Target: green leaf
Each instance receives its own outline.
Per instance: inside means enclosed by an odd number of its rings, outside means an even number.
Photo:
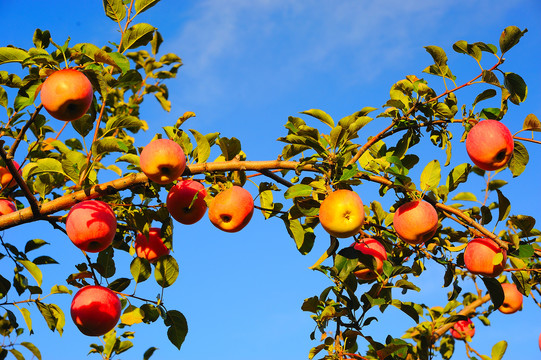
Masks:
[[[422,191],[428,191],[437,188],[441,179],[441,168],[440,164],[438,160],[433,160],[427,164],[422,172],[420,180],[421,187]]]
[[[137,324],[142,322],[144,317],[145,316],[143,311],[139,308],[133,305],[129,305],[125,310],[121,316],[119,321],[123,324],[130,326],[134,324]]]
[[[503,31],[500,37],[499,42],[500,49],[502,54],[508,51],[520,41],[520,39],[528,30],[521,31],[517,26],[507,26]]]
[[[6,91],[4,88],[0,87],[0,106],[2,106],[7,109],[9,104],[8,100],[8,96]]]
[[[508,164],[508,166],[512,173],[514,178],[515,177],[519,176],[525,169],[529,161],[529,155],[527,150],[525,146],[521,142],[515,141],[514,146],[513,155]]]
[[[24,320],[30,334],[34,333],[33,332],[32,327],[32,321],[30,315],[30,311],[26,308],[21,308],[18,306],[16,306],[19,310],[23,316]]]
[[[332,128],[334,128],[334,121],[330,115],[323,111],[318,109],[312,109],[301,112],[303,114],[309,115],[319,120]]]
[[[491,352],[492,360],[501,360],[506,351],[507,347],[507,343],[504,339],[494,345],[492,348]]]
[[[5,278],[1,275],[0,276],[0,299],[6,296],[8,292],[11,287],[11,282]]]
[[[445,52],[441,47],[435,46],[426,46],[425,49],[432,57],[434,61],[435,64],[441,67],[441,66],[445,66],[447,63],[447,56]]]
[[[109,284],[107,287],[112,290],[116,292],[121,292],[125,290],[130,284],[131,283],[131,279],[127,278],[118,278]]]
[[[111,117],[107,122],[105,130],[106,133],[119,129],[128,129],[132,132],[136,132],[140,129],[146,130],[148,127],[145,122],[141,120],[134,116],[123,114],[124,115],[115,116]]]
[[[526,116],[526,117],[523,124],[523,130],[528,130],[537,131],[537,132],[541,131],[541,122],[537,117],[537,116],[533,114],[530,114]]]
[[[142,13],[142,12],[146,11],[157,4],[160,0],[136,0],[135,2],[135,6],[136,14]]]
[[[26,243],[24,252],[27,253],[30,251],[37,249],[44,245],[48,245],[49,243],[41,239],[32,239],[34,240],[30,240]]]
[[[497,94],[496,90],[492,89],[488,89],[484,91],[476,97],[473,104],[474,106],[481,101],[491,98],[497,95]]]
[[[504,82],[505,88],[509,91],[511,95],[509,99],[513,104],[518,105],[526,100],[528,92],[527,86],[525,82],[522,77],[517,74],[508,72],[504,76]]]
[[[42,359],[41,354],[39,350],[34,344],[27,342],[21,342],[20,344],[26,348],[28,350],[39,360],[41,360]]]
[[[53,331],[57,330],[61,336],[63,331],[63,327],[65,324],[65,318],[64,314],[60,308],[55,304],[45,304],[36,300],[36,304],[39,310],[46,322],[49,328]]]
[[[61,294],[59,293],[71,294],[72,292],[66,286],[62,285],[54,285],[51,289],[50,293],[53,294]]]
[[[13,348],[8,350],[17,360],[25,360],[24,355],[23,357],[22,353],[17,350]]]
[[[3,64],[11,62],[21,62],[28,58],[30,56],[29,55],[25,50],[13,47],[0,47],[0,65]]]
[[[472,166],[468,163],[464,163],[457,166],[450,171],[447,180],[447,186],[450,192],[456,189],[460,183],[465,183],[472,168]]]
[[[207,161],[210,156],[211,150],[210,145],[206,137],[197,131],[192,129],[188,130],[190,131],[194,137],[196,141],[197,145],[193,152],[193,156],[197,161],[199,163],[203,163]]]
[[[314,244],[315,236],[313,230],[309,228],[307,229],[304,228],[298,219],[293,219],[291,220],[287,219],[287,215],[283,217],[281,217],[291,238],[294,239],[297,248],[300,253],[304,255],[308,254],[311,250]]]
[[[284,195],[285,200],[286,199],[290,199],[298,197],[309,196],[312,194],[313,190],[312,186],[304,184],[297,184],[288,188]]]
[[[173,345],[180,349],[183,343],[188,332],[188,325],[186,319],[182,313],[176,310],[171,310],[166,312],[166,315],[164,321],[165,325],[169,327],[167,334],[169,339]]]
[[[494,308],[498,308],[503,304],[504,298],[504,293],[501,284],[496,279],[487,277],[481,277],[482,280],[487,288],[494,306]]]
[[[133,49],[138,47],[147,45],[153,38],[153,34],[156,29],[152,26],[148,24],[144,23],[139,23],[129,28],[125,33],[121,43],[120,52],[123,53],[129,49]]]
[[[115,152],[126,152],[127,145],[121,140],[113,136],[108,136],[110,137],[105,137],[93,143],[92,148],[92,154],[95,156],[102,155],[106,153]]]
[[[28,260],[18,260],[18,262],[22,264],[35,280],[40,288],[41,286],[43,276],[41,270],[32,262]]]
[[[119,23],[125,18],[126,14],[126,9],[124,5],[122,0],[103,0],[103,4],[106,16],[118,23]]]
[[[137,257],[132,260],[130,267],[130,271],[136,283],[142,282],[146,280],[150,277],[151,273],[151,267],[149,261],[143,258]]]
[[[179,268],[178,264],[174,258],[170,255],[166,255],[161,257],[157,260],[154,274],[157,282],[160,286],[164,288],[168,287],[174,283],[177,278],[179,274]]]
[[[76,120],[71,121],[71,124],[76,131],[83,137],[87,135],[93,130],[94,126],[94,119],[89,115],[87,114]]]
[[[482,76],[482,81],[492,85],[498,86],[499,88],[500,84],[500,83],[497,77],[492,71],[484,70],[483,69]]]
[[[511,205],[510,202],[503,194],[499,189],[496,189],[498,196],[498,206],[499,212],[498,221],[501,221],[505,219],[509,214],[511,209]]]
[[[114,258],[114,249],[110,246],[104,250],[99,252],[97,259],[97,264],[96,269],[103,277],[108,278],[112,277],[116,272],[116,268]]]
[[[143,360],[148,360],[158,348],[154,347],[149,347],[145,352],[143,356]]]
[[[229,161],[234,159],[237,155],[241,153],[241,144],[239,140],[233,137],[229,139],[230,138],[224,137],[220,137],[216,142],[219,146],[222,152],[222,156],[223,156],[225,161]]]
[[[460,192],[452,198],[452,200],[456,200],[471,201],[477,202],[478,201],[476,197],[473,193],[467,192]]]

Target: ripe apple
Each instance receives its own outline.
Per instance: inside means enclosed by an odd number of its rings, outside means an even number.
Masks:
[[[186,157],[181,147],[174,141],[167,139],[158,139],[151,142],[142,149],[140,156],[140,167],[150,180],[162,185],[170,183],[179,178],[185,170],[186,162]]]
[[[413,245],[421,244],[431,239],[434,235],[438,227],[438,215],[434,207],[429,203],[423,200],[414,200],[401,205],[395,212],[393,220],[394,227],[396,232],[401,239],[407,243]]]
[[[115,327],[120,317],[121,309],[121,303],[118,297],[114,292],[107,288],[101,286],[94,285],[90,286],[86,286],[79,290],[73,298],[70,311],[72,319],[80,331],[87,336],[100,336],[106,334]]]
[[[475,332],[475,328],[474,324],[471,319],[467,319],[469,320],[461,320],[456,322],[450,330],[450,333],[452,337],[459,340],[463,340],[468,337],[472,338],[474,336]]]
[[[244,188],[238,186],[234,186],[221,192],[210,201],[208,215],[210,220],[213,225],[222,230],[228,232],[238,232],[248,224],[252,217],[254,209],[253,199],[250,193]]]
[[[473,163],[482,169],[487,171],[500,169],[505,166],[512,156],[514,147],[513,137],[508,128],[500,122],[495,120],[483,120],[473,126],[466,138],[466,149],[469,156]]]
[[[192,180],[180,180],[169,191],[166,202],[167,208],[172,217],[177,221],[183,224],[193,224],[199,221],[205,214],[207,207],[205,200],[204,200],[207,195],[205,188],[200,182]]]
[[[539,349],[541,350],[541,335],[540,333],[538,340]]]
[[[503,283],[501,284],[504,294],[504,300],[502,305],[497,309],[501,312],[505,314],[511,314],[516,312],[522,309],[523,301],[523,295],[518,290],[515,284],[509,283]]]
[[[319,219],[324,229],[332,236],[339,238],[346,238],[358,234],[364,224],[365,214],[363,204],[361,199],[357,193],[351,190],[343,189],[331,192],[322,202],[319,211]]]
[[[170,254],[170,249],[166,247],[161,237],[161,228],[150,228],[148,237],[141,233],[137,234],[134,246],[136,251],[137,256],[143,258],[147,259],[150,263],[154,263],[162,256]]]
[[[355,249],[366,255],[370,255],[375,259],[376,263],[376,269],[375,271],[366,267],[361,269],[354,272],[354,275],[358,278],[364,280],[371,280],[376,279],[378,275],[383,273],[383,261],[387,260],[387,254],[386,250],[382,244],[378,240],[371,238],[365,238],[351,245]]]
[[[67,235],[74,244],[83,251],[96,253],[105,249],[112,243],[116,232],[117,224],[116,216],[110,206],[105,202],[98,200],[87,200],[74,205],[68,213],[66,221],[66,227]]]
[[[16,205],[11,201],[6,199],[0,199],[0,215],[3,215],[11,213],[17,211]]]
[[[74,69],[64,69],[53,73],[46,79],[42,85],[40,93],[41,99],[43,106],[51,116],[59,120],[70,121],[78,119],[84,115],[90,107],[93,97],[93,89],[91,84],[87,77],[81,72]]]
[[[500,275],[505,267],[507,256],[507,252],[499,247],[496,243],[488,238],[475,238],[470,240],[464,252],[464,262],[467,269],[473,274],[482,275],[489,277],[496,277]],[[493,260],[495,255],[500,253],[504,254],[501,263],[494,265]]]
[[[0,166],[0,183],[2,188],[8,188],[16,186],[17,184],[8,168],[3,166]],[[15,161],[13,161],[13,163],[18,170],[20,175],[21,171],[19,164]]]

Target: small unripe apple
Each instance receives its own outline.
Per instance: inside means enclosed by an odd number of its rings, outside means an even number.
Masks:
[[[6,199],[0,199],[0,215],[3,215],[11,213],[17,211],[16,205],[11,201]]]
[[[170,249],[166,247],[161,237],[161,228],[150,228],[149,232],[148,237],[141,233],[137,234],[134,246],[136,251],[137,256],[143,258],[147,259],[150,263],[154,263],[162,256],[170,254]]]
[[[114,292],[107,288],[101,286],[93,285],[91,286],[86,286],[80,289],[73,298],[70,310],[72,319],[75,324],[82,333],[88,336],[100,336],[106,334],[115,327],[120,317],[121,309],[121,304],[119,298]]]
[[[487,238],[475,238],[469,241],[464,252],[464,262],[466,267],[471,274],[483,275],[489,277],[498,277],[504,270],[507,258],[507,254],[506,250],[502,249],[493,241]],[[494,257],[498,254],[502,254],[503,256],[502,260],[498,264],[494,264]]]
[[[170,183],[179,178],[185,170],[186,162],[186,157],[181,147],[174,141],[167,139],[156,139],[144,147],[140,155],[140,167],[150,180],[162,185]]]
[[[73,206],[68,214],[66,221],[66,232],[71,241],[80,249],[87,252],[99,252],[111,245],[115,235],[117,226],[117,222],[115,214],[108,204],[99,200],[85,200]]]
[[[8,188],[16,186],[17,184],[8,168],[3,166],[0,166],[0,183],[2,188]],[[18,169],[20,175],[21,171],[19,164],[15,161],[13,161],[14,166]]]
[[[59,120],[70,121],[78,119],[84,115],[90,107],[93,97],[93,89],[91,84],[87,77],[81,72],[74,69],[64,69],[53,73],[46,79],[42,85],[40,93],[41,99],[43,106],[51,116]]]
[[[504,167],[510,159],[513,153],[514,145],[513,137],[508,128],[500,122],[495,120],[483,120],[473,126],[466,138],[466,149],[469,156],[473,163],[480,168],[487,171],[496,170]]]
[[[361,269],[354,272],[354,275],[358,278],[364,280],[371,280],[376,279],[378,275],[383,273],[383,263],[387,258],[387,253],[385,248],[378,240],[371,238],[366,238],[360,240],[351,245],[355,249],[366,255],[370,255],[375,259],[376,263],[376,267],[375,271],[366,267]]]
[[[470,318],[466,320],[461,320],[456,322],[450,330],[450,333],[455,339],[462,340],[466,339],[468,337],[472,338],[474,336],[475,332],[475,327],[473,322]]]
[[[509,283],[503,283],[501,284],[504,294],[504,300],[502,305],[497,309],[501,312],[505,314],[512,314],[522,309],[523,301],[523,295],[518,290],[515,284]]]
[[[437,231],[438,225],[438,214],[434,207],[426,201],[422,200],[415,200],[404,204],[399,207],[394,214],[393,223],[397,235],[405,242],[412,245],[421,244],[431,239]]]
[[[319,209],[319,219],[323,228],[331,235],[337,238],[346,238],[358,234],[364,224],[365,214],[363,204],[361,199],[357,193],[351,190],[343,189],[331,192],[322,202]]]
[[[253,199],[250,193],[244,188],[238,186],[234,186],[224,191],[220,192],[217,196],[213,198],[209,205],[208,217],[213,225],[222,230],[228,232],[238,232],[248,224],[252,217],[254,209]]]
[[[205,215],[207,208],[206,202],[204,200],[207,195],[205,188],[200,182],[192,180],[180,180],[169,191],[166,202],[167,208],[172,217],[177,221],[183,224],[193,224],[197,222]]]

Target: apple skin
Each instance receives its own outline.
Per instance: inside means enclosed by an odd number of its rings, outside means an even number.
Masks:
[[[466,149],[469,156],[473,163],[480,168],[487,171],[496,170],[504,167],[510,159],[513,153],[514,145],[513,137],[508,128],[500,122],[495,120],[483,120],[473,126],[466,138]]]
[[[12,175],[7,167],[1,166],[0,169],[0,183],[2,188],[10,188],[16,186],[17,184]],[[13,161],[13,163],[18,170],[20,175],[21,171],[19,164],[15,161]]]
[[[319,219],[324,229],[332,236],[339,238],[346,238],[358,234],[364,224],[365,214],[363,204],[361,199],[357,193],[351,190],[343,189],[331,192],[322,202],[319,209]]]
[[[112,242],[116,233],[117,223],[116,217],[110,206],[105,202],[98,200],[85,200],[73,206],[68,214],[66,221],[66,230],[68,236],[75,246],[84,251],[93,253],[102,251],[108,247]]]
[[[504,300],[502,305],[497,309],[501,312],[505,314],[512,314],[522,309],[523,301],[523,295],[518,290],[515,284],[509,283],[502,283],[501,285],[504,292]]]
[[[96,285],[90,285],[80,289],[73,298],[70,310],[72,319],[75,324],[82,333],[88,336],[100,336],[107,333],[115,327],[120,317],[121,311],[121,303],[117,295],[108,288]]]
[[[376,279],[378,275],[383,273],[383,263],[387,258],[387,253],[385,248],[378,240],[371,238],[365,238],[351,245],[355,249],[366,255],[369,255],[375,258],[376,264],[376,271],[367,268],[361,269],[354,272],[354,274],[358,279],[365,280],[371,280]]]
[[[166,202],[167,209],[173,218],[180,223],[188,225],[196,223],[205,215],[207,208],[206,202],[204,200],[207,195],[206,189],[200,182],[192,180],[180,180],[169,191]],[[197,194],[197,199],[193,199]]]
[[[93,89],[91,84],[87,77],[81,72],[74,69],[63,69],[53,73],[46,79],[42,85],[40,93],[41,99],[43,106],[51,116],[57,119],[65,121],[72,121],[80,118],[87,112],[91,105],[93,97]]]
[[[168,184],[179,178],[185,170],[186,164],[186,157],[181,147],[175,141],[167,139],[156,139],[143,148],[140,155],[140,167],[150,180],[162,185]]]
[[[472,338],[474,336],[475,332],[475,327],[473,321],[470,319],[466,320],[461,320],[456,322],[450,330],[450,333],[452,337],[459,340],[463,340],[467,338],[468,337]]]
[[[503,272],[507,259],[507,252],[499,247],[496,243],[488,238],[475,238],[470,240],[464,252],[464,263],[469,272],[478,275],[483,275],[489,277],[497,277]],[[503,253],[503,259],[501,263],[496,265],[493,264],[493,257],[499,253]]]
[[[137,234],[134,246],[136,251],[137,256],[143,258],[147,259],[150,263],[154,263],[162,256],[170,254],[170,249],[165,246],[161,237],[161,228],[150,228],[148,239],[144,234],[140,233]]]
[[[538,340],[539,349],[541,350],[541,335],[540,333]]]
[[[234,186],[224,191],[220,192],[217,196],[213,198],[209,205],[208,215],[211,223],[219,229],[228,232],[237,232],[244,228],[249,222],[251,220],[254,210],[254,205],[252,195],[245,189],[238,186]]]
[[[17,211],[16,205],[11,201],[6,199],[0,199],[0,215],[3,215],[11,213]]]
[[[437,211],[435,209],[431,204],[423,200],[414,200],[401,205],[396,211],[394,215],[393,222],[394,228],[399,237],[405,242],[412,245],[416,245],[421,244],[431,239],[436,232],[439,224]]]

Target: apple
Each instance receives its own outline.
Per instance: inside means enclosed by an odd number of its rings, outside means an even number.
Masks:
[[[11,213],[17,211],[16,205],[11,201],[6,199],[0,199],[0,215],[3,215]]]
[[[319,219],[324,229],[332,236],[339,238],[346,238],[358,234],[364,224],[365,214],[363,204],[361,199],[357,193],[351,190],[343,189],[332,191],[322,202],[319,209]]]
[[[107,248],[112,242],[116,233],[117,223],[116,217],[110,206],[105,202],[98,200],[85,200],[73,206],[67,215],[66,224],[66,232],[71,241],[80,249],[87,252],[98,252]]]
[[[431,204],[423,200],[414,200],[401,205],[395,212],[393,220],[394,229],[399,237],[405,242],[412,245],[421,244],[431,239],[435,234],[439,224],[437,211],[435,209]]]
[[[541,350],[541,335],[540,333],[538,340],[539,349]]]
[[[59,120],[70,121],[81,118],[89,109],[93,99],[93,89],[91,84],[87,77],[81,72],[74,69],[64,69],[52,73],[44,82],[41,87],[40,95],[43,106],[51,116]]]
[[[166,247],[161,237],[161,228],[150,228],[149,232],[148,237],[141,233],[137,234],[134,246],[136,251],[137,256],[143,258],[147,259],[150,263],[154,263],[162,256],[170,254],[170,249]]]
[[[144,147],[140,155],[140,166],[142,170],[151,181],[164,185],[172,182],[180,177],[184,171],[186,166],[186,158],[184,153],[179,144],[172,140],[166,139],[156,139]]]
[[[197,222],[205,215],[207,208],[206,202],[204,200],[207,195],[205,188],[200,182],[192,180],[179,180],[169,191],[166,202],[167,208],[172,217],[177,221],[183,224],[193,224]]]
[[[466,267],[471,274],[483,275],[489,277],[496,277],[500,275],[505,267],[507,256],[507,252],[499,247],[496,243],[488,238],[475,238],[470,240],[464,251],[464,262]],[[501,262],[495,265],[493,262],[495,256],[500,253],[504,255]]]
[[[386,250],[382,244],[378,240],[371,238],[365,238],[351,245],[355,249],[366,255],[370,255],[375,259],[376,263],[376,267],[375,271],[371,269],[365,267],[361,269],[354,272],[354,274],[358,279],[365,280],[371,280],[376,279],[378,275],[383,273],[383,263],[387,258],[387,254]]]
[[[505,314],[512,314],[522,309],[523,301],[523,294],[519,292],[515,284],[509,283],[503,283],[501,284],[504,294],[504,300],[502,305],[497,309],[501,312]]]
[[[8,188],[13,187],[17,185],[16,181],[13,178],[13,176],[7,167],[8,166],[0,166],[0,183],[2,188]],[[21,171],[19,164],[16,161],[12,161],[14,165],[18,170],[20,175]]]
[[[466,138],[466,149],[469,156],[475,165],[484,170],[490,171],[502,168],[508,163],[513,153],[514,145],[513,136],[507,127],[499,121],[493,120],[483,120],[473,126]]]
[[[467,338],[467,337],[471,338],[474,336],[475,332],[475,328],[474,324],[471,319],[467,319],[469,320],[461,320],[456,322],[450,330],[450,333],[452,337],[459,340],[463,340]]]
[[[121,309],[121,303],[117,295],[108,288],[96,285],[90,285],[80,289],[73,298],[70,310],[72,319],[75,324],[82,333],[88,336],[100,336],[106,334],[115,327],[120,317]]]
[[[247,190],[239,186],[234,186],[221,192],[210,201],[208,215],[210,220],[213,225],[222,230],[228,232],[237,232],[244,228],[249,222],[251,220],[254,210],[254,205],[252,196]]]

